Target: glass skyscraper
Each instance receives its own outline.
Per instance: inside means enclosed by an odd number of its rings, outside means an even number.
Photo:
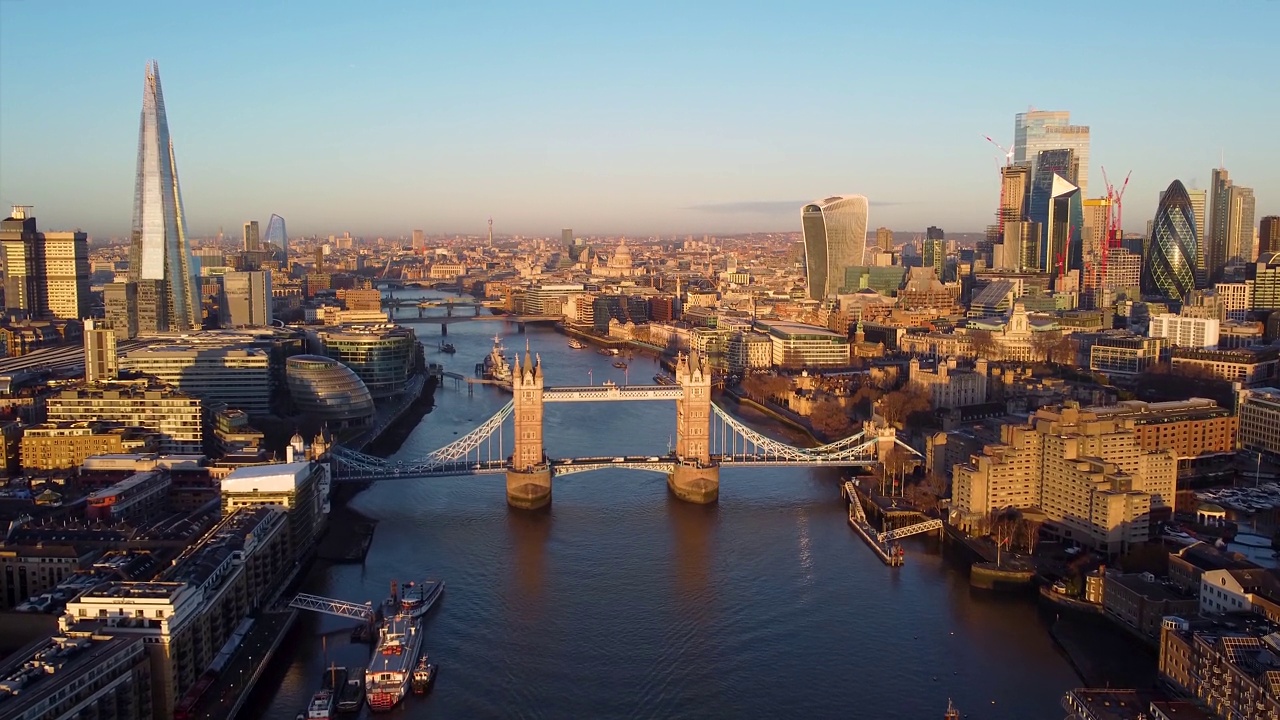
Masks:
[[[1028,216],[1031,221],[1038,224],[1040,232],[1034,266],[1041,271],[1059,274],[1082,266],[1083,227],[1084,223],[1082,193],[1080,189],[1073,181],[1079,167],[1072,149],[1058,149],[1039,152],[1037,159],[1037,167],[1029,193]]]
[[[137,313],[152,320],[147,329],[161,331],[186,331],[200,328],[194,267],[187,237],[173,145],[170,137],[157,62],[153,61],[146,68],[140,126],[135,199],[130,254],[129,280],[140,286],[146,285],[151,291],[138,294]],[[154,307],[142,307],[144,301]]]
[[[1087,196],[1088,187],[1090,131],[1088,126],[1071,125],[1069,111],[1031,111],[1015,115],[1014,163],[1029,163],[1034,177],[1038,169],[1038,156],[1044,150],[1071,149],[1079,169],[1072,174],[1060,173],[1081,189],[1082,196]]]
[[[272,214],[268,222],[264,239],[266,244],[277,248],[287,256],[288,254],[288,239],[286,229],[285,220],[280,216],[276,214]]]
[[[804,241],[806,277],[810,299],[822,300],[837,294],[843,285],[846,269],[863,265],[869,210],[868,198],[859,195],[831,196],[808,204],[802,207],[802,228]]]
[[[1195,287],[1195,264],[1197,256],[1198,232],[1195,222],[1195,212],[1190,197],[1180,180],[1174,180],[1162,196],[1153,221],[1151,237],[1143,260],[1141,285],[1143,293],[1153,293],[1181,301],[1186,299]]]

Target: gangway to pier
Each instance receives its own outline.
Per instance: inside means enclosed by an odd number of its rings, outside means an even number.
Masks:
[[[374,619],[374,609],[371,603],[361,604],[313,595],[300,593],[289,603],[289,607],[343,617],[353,618],[368,621]]]
[[[844,494],[850,503],[851,517],[864,524],[868,523],[867,517],[859,499],[854,482],[850,480],[844,483]]]
[[[918,534],[942,529],[942,520],[934,518],[926,521],[880,533],[878,538],[883,542],[887,542]]]

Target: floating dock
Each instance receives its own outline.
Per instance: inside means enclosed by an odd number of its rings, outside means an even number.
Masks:
[[[880,533],[871,526],[866,517],[856,487],[852,481],[846,481],[842,491],[849,501],[849,523],[883,562],[890,567],[897,567],[904,564],[904,554],[900,546],[895,542],[887,542],[881,539]]]

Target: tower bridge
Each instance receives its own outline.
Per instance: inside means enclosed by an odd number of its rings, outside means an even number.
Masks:
[[[617,385],[545,387],[541,360],[526,352],[522,363],[518,354],[513,363],[512,400],[470,433],[422,458],[408,461],[393,461],[366,455],[338,446],[330,451],[334,482],[381,480],[399,478],[505,474],[508,504],[518,508],[537,509],[550,503],[553,477],[608,468],[665,473],[668,487],[679,499],[696,503],[710,503],[718,500],[720,467],[782,466],[830,467],[869,466],[878,464],[895,444],[918,456],[917,452],[897,439],[893,429],[867,422],[860,433],[819,447],[801,449],[759,434],[712,402],[712,370],[697,352],[677,357],[674,385]],[[546,402],[674,401],[676,408],[675,446],[666,455],[565,458],[550,458],[545,454],[543,412]]]

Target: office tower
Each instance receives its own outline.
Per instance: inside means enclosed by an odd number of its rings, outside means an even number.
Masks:
[[[1195,285],[1194,265],[1197,241],[1193,208],[1189,197],[1182,183],[1175,179],[1162,195],[1152,226],[1152,232],[1143,261],[1142,291],[1181,301],[1189,296]]]
[[[270,271],[251,271],[249,272],[229,272],[222,276],[222,289],[223,299],[221,303],[222,323],[223,327],[269,326],[272,321],[272,280]]]
[[[1216,168],[1212,173],[1209,201],[1210,216],[1208,222],[1210,229],[1206,263],[1213,280],[1220,278],[1223,268],[1230,263],[1247,263],[1253,261],[1253,238],[1255,201],[1252,189],[1235,185],[1230,179],[1226,168]]]
[[[28,206],[15,206],[12,215],[0,223],[0,256],[4,260],[6,309],[33,319],[81,319],[89,315],[90,273],[86,233],[81,232],[40,232]]]
[[[85,380],[91,384],[116,379],[118,371],[117,345],[115,332],[101,320],[87,319],[84,325],[83,333],[85,357]]]
[[[1252,188],[1232,185],[1228,193],[1227,243],[1230,261],[1256,262],[1254,242],[1255,197]]]
[[[136,337],[138,333],[138,314],[135,310],[137,303],[137,287],[135,283],[118,281],[105,285],[104,290],[104,299],[106,319],[112,330],[118,340],[127,340]]]
[[[1072,126],[1069,110],[1033,110],[1026,113],[1020,113],[1014,117],[1014,163],[1029,163],[1033,179],[1039,171],[1039,154],[1045,150],[1072,150],[1076,168],[1071,174],[1060,174],[1080,188],[1083,197],[1089,193],[1089,126]]]
[[[1058,173],[1079,187],[1082,195],[1087,197],[1090,136],[1089,126],[1070,125],[1070,113],[1066,111],[1032,111],[1016,114],[1015,122],[1014,162],[1030,164],[1033,178],[1037,172],[1040,152],[1047,150],[1070,149],[1077,169],[1070,174]]]
[[[46,304],[43,295],[46,288],[42,281],[38,247],[38,232],[35,217],[29,217],[29,207],[14,206],[12,214],[0,223],[0,251],[3,255],[3,264],[5,276],[5,311],[33,318],[38,316],[40,308]]]
[[[1099,257],[1106,242],[1106,236],[1112,205],[1111,199],[1105,198],[1091,198],[1082,201],[1083,213],[1083,255],[1087,258],[1095,258]]]
[[[1037,160],[1038,169],[1032,182],[1029,220],[1040,224],[1039,250],[1037,254],[1039,271],[1063,275],[1068,271],[1082,268],[1082,241],[1084,218],[1082,191],[1068,178],[1076,169],[1074,150],[1069,149],[1041,151]]]
[[[426,248],[425,235],[424,230],[418,229],[414,229],[412,232],[411,248],[415,250],[420,250]]]
[[[574,246],[574,238],[573,229],[562,229],[562,245],[566,248]]]
[[[258,221],[255,220],[244,223],[243,229],[243,250],[251,252],[257,252],[260,248],[260,233]]]
[[[42,262],[46,288],[45,296],[47,304],[43,316],[62,319],[83,319],[89,315],[90,288],[90,266],[86,232],[41,232]]]
[[[822,300],[835,295],[841,290],[847,268],[862,265],[865,251],[869,206],[867,197],[858,195],[830,196],[802,207],[802,230],[805,253],[805,264],[809,298]]]
[[[159,304],[155,307],[138,307],[139,314],[164,323],[158,330],[186,331],[200,327],[190,250],[187,237],[174,150],[169,130],[157,62],[148,63],[145,76],[143,106],[141,113],[133,226],[131,241],[129,279],[139,284],[138,301]]]
[[[314,253],[315,272],[322,272],[324,267],[324,255],[325,255],[323,246],[315,248]]]
[[[1280,216],[1271,215],[1263,217],[1259,224],[1259,261],[1263,261],[1263,256],[1273,253],[1280,252]]]
[[[171,297],[167,281],[161,279],[144,279],[136,281],[136,303],[134,307],[137,320],[137,333],[152,334],[166,332],[179,326],[172,323],[169,314],[170,307],[167,301]],[[200,329],[198,325],[187,329]],[[192,292],[195,292],[194,282]]]
[[[1001,196],[998,220],[1002,227],[1023,221],[1026,217],[1026,203],[1031,183],[1031,168],[1029,162],[1016,165],[1010,165],[1001,169]]]
[[[934,226],[929,226],[926,231],[926,235],[923,242],[922,253],[923,266],[934,268],[937,279],[943,282],[947,256],[945,236],[943,230]]]
[[[272,214],[269,219],[265,239],[265,243],[269,246],[273,246],[278,249],[285,255],[286,261],[288,254],[288,238],[286,229],[285,220],[280,216],[276,214]]]
[[[894,246],[894,234],[892,230],[886,227],[877,228],[876,235],[876,245],[881,251],[891,252]]]

